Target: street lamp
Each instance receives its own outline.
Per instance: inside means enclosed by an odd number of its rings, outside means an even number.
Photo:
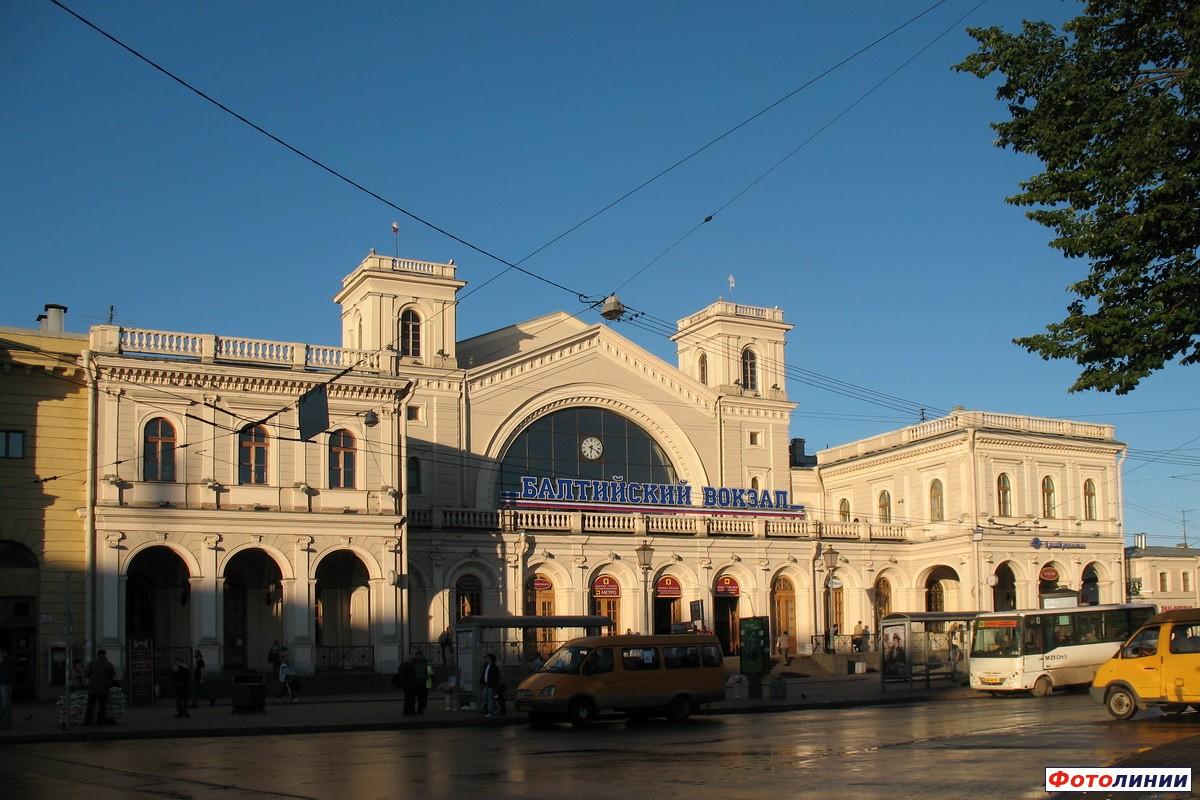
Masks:
[[[832,599],[831,595],[833,576],[840,555],[832,545],[826,545],[821,554],[826,568],[825,591],[825,614],[826,630],[825,639],[827,652],[833,652],[836,648],[832,633]]]
[[[643,616],[644,624],[643,629],[652,634],[650,627],[648,582],[649,573],[651,569],[654,550],[644,539],[641,544],[635,549],[639,565],[643,573]]]

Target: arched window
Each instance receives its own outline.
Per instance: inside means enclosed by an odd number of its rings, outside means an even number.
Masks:
[[[839,521],[846,522],[850,522],[851,516],[850,501],[846,498],[844,498],[839,501]]]
[[[890,493],[885,490],[879,493],[878,500],[878,522],[884,524],[891,523],[891,500]]]
[[[1042,507],[1042,517],[1050,519],[1055,518],[1056,514],[1056,506],[1054,482],[1050,476],[1045,476],[1041,483]]]
[[[422,494],[421,479],[421,466],[420,459],[416,456],[409,456],[407,460],[407,474],[408,492],[411,494]]]
[[[759,479],[756,477],[752,477],[750,483],[750,488],[756,491],[759,489]]]
[[[705,385],[708,385],[708,367],[706,354],[701,353],[698,360],[698,377],[700,382]]]
[[[143,457],[143,480],[170,482],[175,480],[175,448],[177,443],[175,430],[171,423],[162,417],[149,420],[144,428]]]
[[[750,349],[746,348],[742,354],[742,385],[743,389],[751,391],[757,391],[758,384],[757,355]]]
[[[406,310],[401,314],[400,323],[400,354],[404,356],[421,357],[421,319],[419,314],[411,308]]]
[[[356,347],[360,349],[364,349],[363,330],[363,324],[360,316],[357,321],[357,330]]]
[[[1083,491],[1084,497],[1084,516],[1085,520],[1097,520],[1097,503],[1095,482],[1091,479],[1087,479],[1084,483]]]
[[[1011,486],[1010,480],[1007,474],[1001,473],[997,479],[997,512],[999,516],[1006,517],[1012,517]]]
[[[347,489],[355,487],[355,440],[352,434],[345,430],[339,430],[330,434],[329,441],[329,488],[338,488]]]
[[[468,616],[482,614],[482,581],[476,576],[472,574],[467,574],[459,578],[455,585],[456,615],[456,621]]]
[[[245,485],[266,485],[268,476],[267,471],[267,460],[268,450],[266,429],[261,426],[252,426],[245,427],[239,434],[239,483]]]
[[[942,483],[939,479],[935,479],[931,482],[929,492],[930,514],[930,520],[935,522],[944,521],[944,506],[943,487]]]

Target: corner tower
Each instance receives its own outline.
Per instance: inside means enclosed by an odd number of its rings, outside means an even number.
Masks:
[[[786,401],[785,335],[793,326],[783,321],[783,310],[744,305],[719,300],[694,314],[677,322],[677,333],[671,337],[677,346],[678,365],[682,371],[723,395],[736,395]]]
[[[342,347],[370,350],[392,347],[399,359],[398,365],[456,367],[456,294],[466,283],[455,278],[456,267],[453,260],[443,263],[379,256],[373,249],[353,272],[343,279],[341,289],[332,299],[342,307]]]

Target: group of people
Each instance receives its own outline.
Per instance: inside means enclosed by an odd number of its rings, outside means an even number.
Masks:
[[[404,695],[403,715],[424,714],[427,707],[429,690],[434,686],[434,668],[419,651],[409,660],[404,661],[400,664],[397,674],[393,679],[393,684],[402,690]]]

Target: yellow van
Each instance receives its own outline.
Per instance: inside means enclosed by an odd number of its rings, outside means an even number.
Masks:
[[[588,725],[602,710],[626,712],[633,716],[664,715],[673,720],[683,721],[701,704],[723,699],[726,678],[720,644],[714,635],[681,635],[647,636],[633,635],[585,637],[570,641],[553,653],[539,671],[525,679],[516,690],[515,705],[517,710],[529,713],[531,722],[536,724],[566,717],[575,726]]]
[[[1149,619],[1126,642],[1113,658],[1099,668],[1089,691],[1094,700],[1104,704],[1112,716],[1119,719],[1129,719],[1140,709],[1156,706],[1171,714],[1185,712],[1191,704],[1200,707],[1200,609],[1181,609],[1161,613]]]

